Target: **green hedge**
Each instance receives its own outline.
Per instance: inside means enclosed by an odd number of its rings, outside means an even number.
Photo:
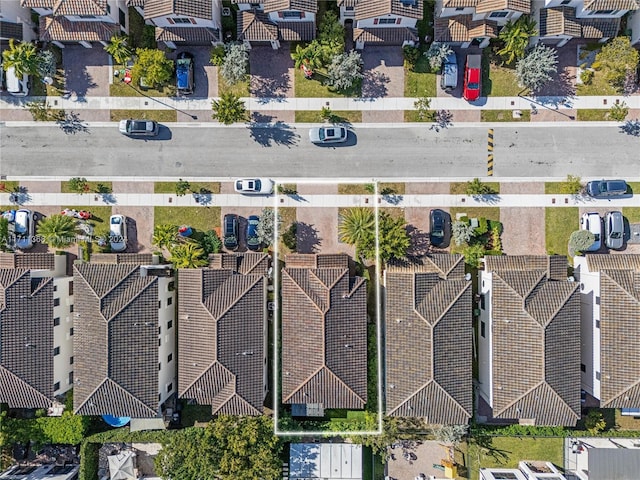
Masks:
[[[98,480],[99,450],[102,444],[96,443],[92,443],[87,440],[82,442],[80,449],[80,463],[79,480]]]

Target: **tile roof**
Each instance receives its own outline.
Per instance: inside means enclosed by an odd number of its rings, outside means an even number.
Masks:
[[[443,8],[457,8],[464,7],[462,8],[471,7],[475,7],[480,0],[443,0]]]
[[[317,13],[318,9],[318,5],[317,0],[264,0],[264,12],[267,13],[288,10],[292,10]]]
[[[220,32],[216,29],[205,27],[156,27],[155,32],[156,41],[187,42],[191,45],[212,45],[210,44],[220,42]]]
[[[143,7],[145,2],[145,0],[126,0],[125,4],[126,4],[127,7]]]
[[[44,8],[51,9],[54,15],[91,15],[102,16],[108,14],[107,5],[107,0],[21,0],[21,6],[29,8]]]
[[[553,280],[550,276],[551,263],[559,260],[544,259],[547,256],[526,256],[520,259],[513,257],[501,257],[497,260],[485,257],[485,270],[493,273],[491,296],[491,328],[493,368],[493,417],[505,419],[534,419],[537,425],[574,425],[580,417],[580,304],[578,284],[570,282]],[[546,263],[548,268],[539,268]]]
[[[618,254],[614,255],[602,254],[587,254],[586,257],[587,266],[591,272],[606,270],[631,270],[640,271],[640,255],[628,254]]]
[[[22,23],[17,23],[6,21],[0,21],[0,38],[6,39],[11,38],[22,41],[23,37],[23,27]]]
[[[74,291],[75,317],[74,355],[75,361],[74,412],[84,415],[95,415],[110,414],[118,416],[155,417],[158,412],[158,278],[153,276],[140,276],[140,266],[133,264],[116,264],[85,263],[74,265]]]
[[[348,255],[302,255],[298,254],[285,257],[286,268],[282,272],[282,401],[287,404],[302,403],[320,403],[325,408],[363,408],[367,400],[367,312],[366,281],[359,277],[349,277],[349,259]]]
[[[640,8],[638,1],[639,0],[588,0],[584,2],[584,10],[590,11],[611,10],[636,10]]]
[[[507,10],[521,12],[527,14],[531,13],[531,0],[479,0],[474,11],[477,13],[489,13],[494,11]]]
[[[355,19],[360,20],[388,15],[402,16],[409,18],[422,19],[423,15],[423,2],[419,0],[412,1],[408,0],[338,0],[338,6],[351,6],[355,7]]]
[[[353,41],[362,41],[369,44],[390,45],[399,45],[406,41],[418,41],[417,31],[418,30],[406,27],[390,27],[385,28],[364,28],[366,29],[355,28],[353,32]]]
[[[255,266],[246,274],[241,273],[242,268],[223,268],[187,269],[178,272],[179,301],[178,350],[179,379],[178,390],[181,398],[194,399],[200,404],[212,405],[212,414],[245,415],[258,415],[262,412],[265,393],[263,389],[264,371],[265,313],[267,255],[259,253],[247,253],[247,263]],[[213,257],[224,258],[235,258],[244,264],[244,254],[222,254]]]
[[[144,19],[150,19],[163,16],[177,15],[188,16],[205,19],[211,19],[213,14],[212,4],[212,0],[146,0],[144,3]]]
[[[70,21],[62,16],[42,16],[40,19],[40,26],[39,33],[41,41],[85,41],[90,42],[109,41],[112,36],[120,33],[120,26],[114,23],[90,21]]]
[[[620,29],[621,18],[584,18],[578,19],[582,28],[582,38],[589,39],[596,39],[609,38],[617,36]]]
[[[539,30],[541,36],[568,35],[574,37],[580,37],[582,30],[580,25],[575,16],[575,8],[562,6],[553,8],[544,8],[540,9]]]
[[[46,408],[52,405],[54,376],[53,365],[53,319],[54,315],[53,294],[53,280],[47,277],[33,283],[29,270],[17,268],[4,269],[0,270],[0,403],[6,403],[13,408]]]
[[[237,23],[238,39],[252,41],[269,41],[278,39],[278,26],[270,20],[269,16],[261,12],[251,11],[239,11],[237,17]]]
[[[460,15],[453,17],[445,17],[437,18],[435,22],[435,32],[434,37],[436,41],[445,42],[467,42],[480,37],[497,38],[498,27],[496,22],[488,20],[482,20],[474,21],[471,15]]]
[[[285,41],[309,41],[315,39],[316,29],[315,22],[285,21],[280,21],[278,24],[278,30],[281,39]]]
[[[55,258],[53,253],[10,253],[0,252],[0,268],[13,268],[36,269],[53,270],[55,266],[54,264]]]
[[[149,265],[153,264],[153,254],[122,253],[96,253],[91,255],[91,263],[129,264],[144,265]]]
[[[464,279],[464,264],[462,255],[439,254],[422,258],[412,264],[408,262],[391,262],[385,273],[385,389],[387,414],[393,416],[424,417],[427,423],[438,424],[466,424],[472,414],[472,366],[471,283]],[[443,264],[447,266],[445,275],[442,268]]]

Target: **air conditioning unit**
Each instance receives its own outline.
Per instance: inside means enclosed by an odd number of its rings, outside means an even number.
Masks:
[[[223,7],[222,10],[222,16],[231,16],[231,9],[228,7]]]

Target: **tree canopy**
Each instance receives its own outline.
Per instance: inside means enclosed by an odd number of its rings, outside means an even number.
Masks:
[[[628,76],[634,76],[639,62],[640,56],[638,50],[632,46],[629,37],[616,37],[602,47],[601,51],[596,54],[594,66],[599,65],[603,72],[605,79],[621,93],[623,92],[625,85]]]
[[[75,218],[64,215],[56,214],[43,219],[38,223],[37,230],[37,234],[43,238],[44,242],[53,248],[66,248],[76,242],[77,224]]]
[[[9,48],[2,52],[2,66],[5,71],[12,67],[14,68],[16,77],[21,79],[24,74],[33,75],[37,74],[40,61],[35,44],[28,42],[15,42],[14,39],[9,39]]]
[[[136,83],[143,77],[147,85],[153,86],[166,84],[171,78],[173,73],[174,65],[173,61],[165,57],[164,51],[155,49],[136,49],[137,58],[132,69],[132,77]]]
[[[520,86],[527,88],[534,92],[538,91],[544,85],[551,79],[551,75],[557,71],[557,52],[555,49],[548,47],[541,43],[539,43],[523,58],[516,63],[516,74]]]
[[[229,125],[236,122],[247,120],[247,111],[244,102],[238,97],[228,92],[223,92],[219,100],[212,100],[212,109],[213,111],[212,118],[217,120],[225,125]]]
[[[240,43],[235,43],[227,45],[226,49],[226,54],[222,62],[220,69],[220,74],[228,84],[233,85],[238,83],[246,78],[247,72],[247,68],[249,60],[249,56],[245,46]]]
[[[334,56],[328,68],[328,75],[330,84],[337,90],[347,90],[363,78],[362,67],[363,63],[361,55],[356,51],[352,51],[347,53],[342,53]]]
[[[504,58],[507,64],[511,64],[516,60],[523,58],[529,42],[530,37],[534,36],[538,33],[536,20],[527,15],[523,15],[515,21],[508,21],[499,33],[498,37],[503,43],[503,48],[497,53]]]

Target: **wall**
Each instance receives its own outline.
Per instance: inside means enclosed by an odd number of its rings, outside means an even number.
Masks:
[[[60,354],[53,356],[54,368],[54,383],[60,383],[60,388],[54,391],[54,395],[60,395],[73,387],[73,379],[69,376],[73,369],[73,365],[71,362],[73,355],[73,341],[72,330],[74,325],[73,308],[73,277],[59,277],[54,279],[54,300],[59,299],[59,305],[54,307],[54,318],[59,319],[59,325],[54,326],[54,347],[60,347]],[[54,319],[52,319],[52,326],[54,323]]]
[[[177,393],[176,368],[177,357],[176,346],[176,297],[175,278],[168,278],[158,277],[158,296],[162,306],[158,310],[158,320],[160,345],[158,349],[158,361],[161,365],[158,376],[158,385],[160,396],[160,403],[164,402],[169,397],[174,393]],[[172,384],[172,389],[168,392],[167,385]],[[172,360],[168,361],[168,355],[172,355]],[[171,322],[171,328],[169,328],[169,322]]]
[[[484,296],[484,309],[480,308],[480,316],[478,322],[478,329],[477,333],[478,343],[478,354],[479,392],[489,405],[492,405],[492,342],[491,333],[492,329],[491,312],[491,297],[490,293],[492,288],[492,274],[484,271],[479,271],[478,286],[478,290],[479,294]],[[485,335],[483,338],[481,334],[482,323],[485,324]]]

